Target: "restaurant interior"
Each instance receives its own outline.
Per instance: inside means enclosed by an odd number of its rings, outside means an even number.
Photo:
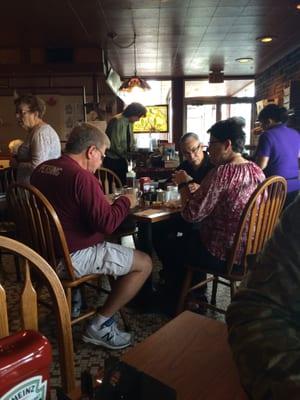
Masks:
[[[161,272],[162,264],[153,246],[154,226],[178,216],[181,211],[180,193],[166,184],[183,159],[179,140],[186,132],[195,132],[205,151],[211,145],[208,129],[218,121],[234,117],[242,118],[246,135],[244,157],[251,158],[255,153],[259,138],[257,120],[259,112],[270,103],[284,106],[288,113],[288,126],[300,131],[300,2],[295,0],[67,0],[19,1],[13,0],[0,6],[0,235],[5,236],[0,246],[0,400],[21,399],[22,382],[38,376],[37,391],[40,399],[154,399],[248,399],[264,399],[249,394],[241,381],[239,367],[235,364],[227,339],[227,330],[224,313],[229,305],[236,286],[245,276],[247,267],[239,277],[225,276],[230,285],[219,285],[216,299],[215,275],[208,276],[206,295],[212,302],[189,309],[182,303],[174,314],[152,307],[138,309],[125,306],[117,316],[119,324],[134,333],[133,345],[123,350],[112,350],[81,341],[88,313],[72,320],[70,310],[71,289],[82,283],[73,278],[61,285],[53,266],[49,253],[53,240],[47,230],[48,218],[40,217],[31,226],[37,242],[43,237],[47,249],[37,251],[40,257],[20,243],[5,241],[9,237],[21,241],[23,227],[36,211],[16,199],[21,192],[12,190],[5,196],[15,177],[11,167],[15,141],[24,140],[25,133],[16,120],[15,98],[30,93],[44,100],[46,107],[45,119],[57,132],[63,149],[73,128],[82,122],[89,122],[104,132],[111,118],[133,102],[141,103],[147,110],[147,114],[133,125],[135,149],[130,156],[127,185],[132,187],[132,177],[136,183],[140,208],[132,213],[134,222],[125,232],[111,235],[111,241],[144,251],[152,257],[153,269],[150,285],[153,291],[158,290],[163,279]],[[285,196],[281,180],[276,183],[277,204],[271,207],[273,218],[263,238],[257,239],[255,254],[260,251],[276,226]],[[122,187],[119,179],[100,170],[97,175],[107,196],[131,193],[130,188]],[[112,281],[101,279],[104,291],[98,298],[89,286],[85,293],[88,302],[103,302]],[[251,206],[243,218],[258,218],[260,224],[265,216]],[[41,289],[39,279],[31,284],[29,271],[32,267],[37,275],[42,274],[45,284]],[[140,386],[139,394],[129,394],[129,386]],[[34,304],[37,294],[40,298],[37,317]],[[19,207],[20,215],[11,211],[11,203]],[[60,237],[59,226],[55,234]]]

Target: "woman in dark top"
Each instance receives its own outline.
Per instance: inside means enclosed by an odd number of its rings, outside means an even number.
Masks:
[[[298,193],[300,188],[298,159],[300,154],[300,134],[295,130],[286,126],[287,117],[287,110],[275,104],[269,104],[261,111],[258,117],[264,131],[260,136],[256,154],[256,163],[263,169],[266,176],[278,175],[282,176],[287,180],[288,192],[286,204],[287,205],[294,200]]]

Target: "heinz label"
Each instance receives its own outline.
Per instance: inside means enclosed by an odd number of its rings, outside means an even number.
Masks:
[[[47,381],[42,382],[42,376],[38,375],[30,378],[22,382],[15,386],[0,398],[0,400],[46,400],[47,388]]]

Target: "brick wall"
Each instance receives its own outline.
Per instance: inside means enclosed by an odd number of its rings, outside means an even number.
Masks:
[[[300,94],[299,90],[300,74],[300,46],[298,49],[289,54],[273,65],[261,74],[256,77],[255,84],[256,101],[264,99],[273,99],[278,98],[280,105],[283,105],[283,89],[290,86],[290,108],[294,109],[295,116],[291,119],[290,124],[300,130]]]
[[[256,100],[279,98],[281,102],[283,98],[283,89],[289,84],[290,80],[300,80],[300,46],[299,48],[282,59],[273,65],[261,74],[257,76],[255,82],[256,96]]]

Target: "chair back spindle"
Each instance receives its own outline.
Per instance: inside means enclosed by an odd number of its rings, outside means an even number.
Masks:
[[[65,264],[67,275],[69,280],[75,280],[75,277],[69,252],[65,236],[61,224],[53,207],[43,194],[34,187],[30,185],[20,184],[13,184],[8,191],[8,203],[17,226],[18,236],[21,241],[39,253],[55,270],[59,261],[56,256],[58,250]]]
[[[27,260],[25,260],[24,271],[25,269],[25,274],[23,290],[21,296],[21,300],[20,304],[21,308],[22,324],[23,329],[30,330],[34,330],[38,331],[38,314],[37,295],[36,291],[31,280],[30,268]]]
[[[95,174],[98,179],[102,185],[103,190],[106,195],[108,194],[112,194],[116,193],[117,189],[121,189],[122,188],[122,184],[120,178],[111,170],[107,168],[102,167],[97,170]]]
[[[243,211],[234,241],[227,264],[228,272],[228,276],[233,275],[234,263],[238,249],[240,245],[242,238],[246,237],[246,246],[242,261],[243,268],[242,275],[245,275],[247,268],[247,256],[259,253],[263,248],[266,242],[271,236],[278,220],[284,204],[286,196],[286,183],[285,179],[279,176],[273,176],[268,178],[258,186],[249,199]]]
[[[5,337],[9,335],[8,313],[7,308],[7,304],[6,293],[4,288],[0,283],[0,311],[1,309],[0,318],[0,338],[3,337]]]

